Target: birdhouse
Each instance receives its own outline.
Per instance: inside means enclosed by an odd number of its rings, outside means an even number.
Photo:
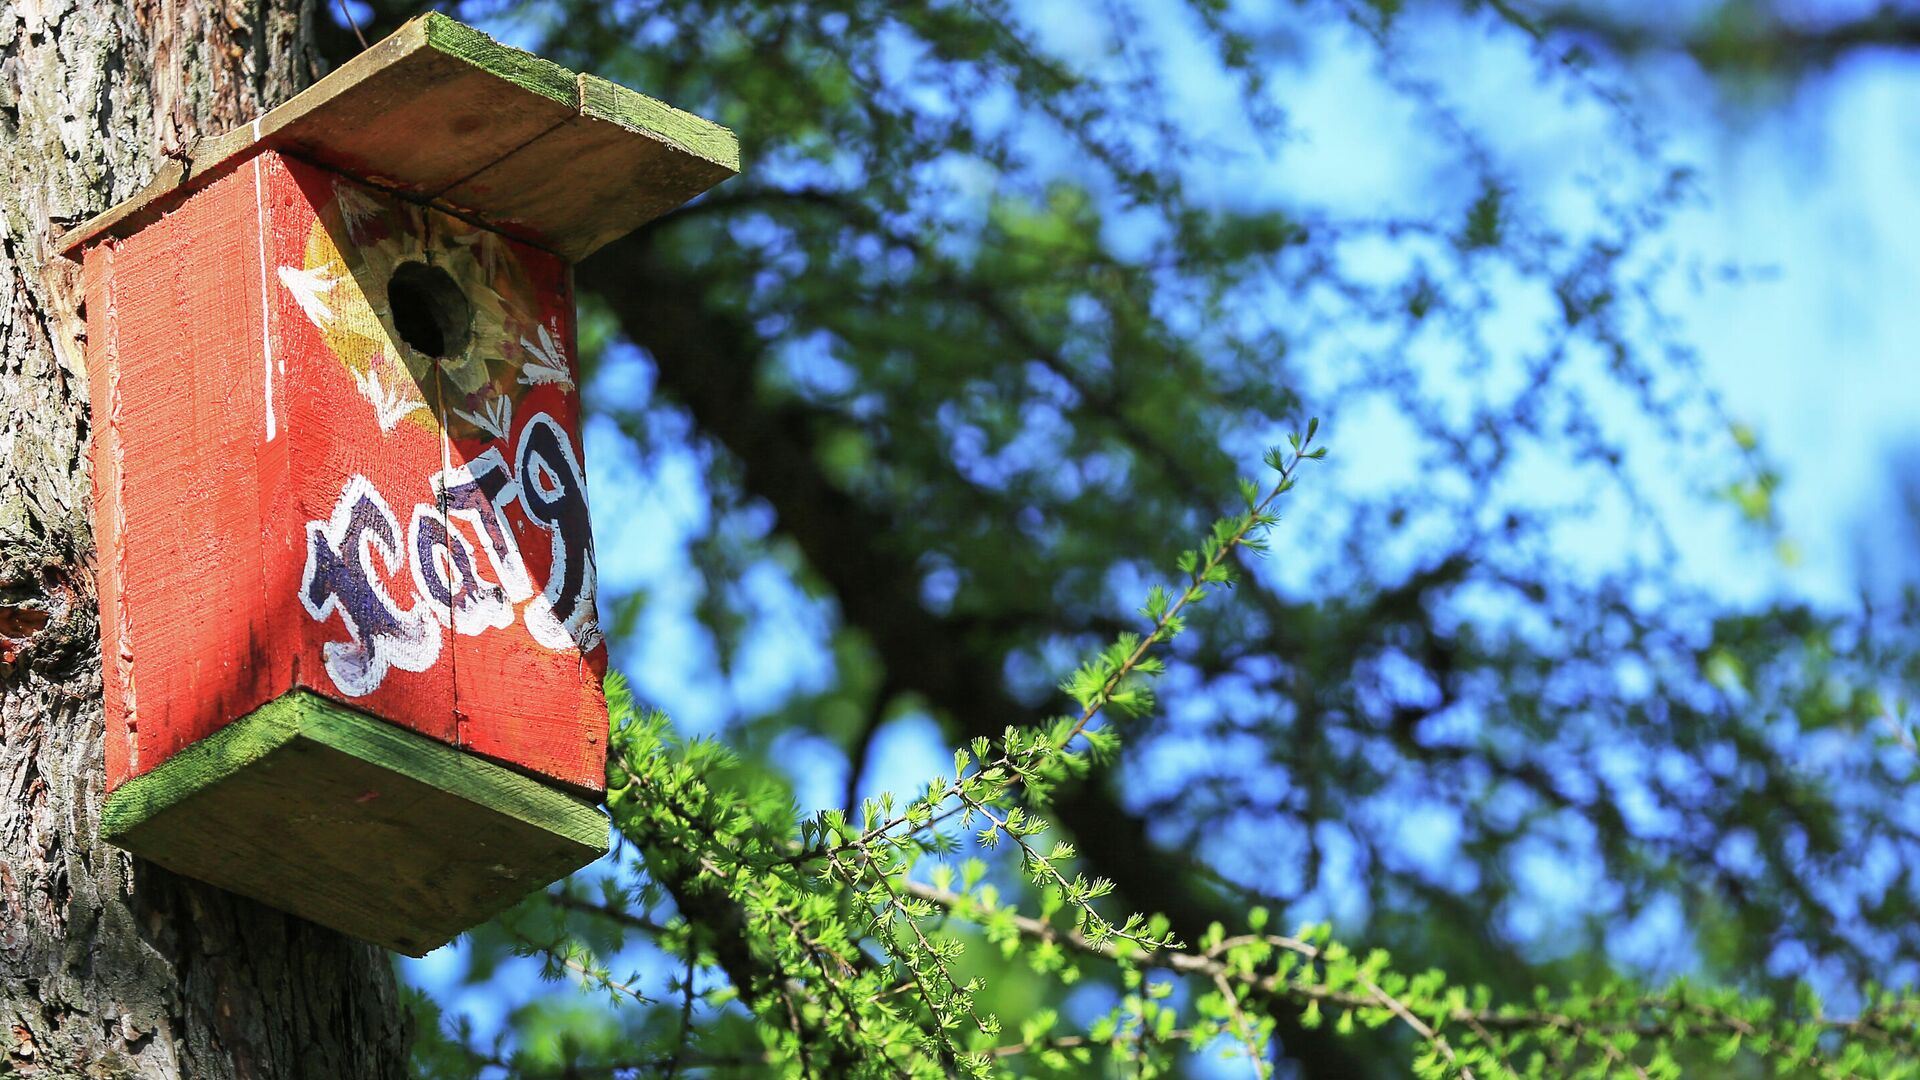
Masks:
[[[731,132],[622,87],[545,62],[437,14],[423,16],[246,127],[196,145],[139,194],[69,234],[64,250],[82,261],[106,728],[106,837],[168,868],[416,956],[606,851],[609,825],[600,809],[608,730],[581,422],[571,263],[736,172],[738,150]]]

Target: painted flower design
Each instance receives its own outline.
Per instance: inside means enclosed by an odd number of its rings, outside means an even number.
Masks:
[[[503,439],[507,438],[511,429],[512,409],[512,399],[505,396],[493,396],[486,399],[478,409],[473,411],[455,410],[455,414],[494,437]]]
[[[543,323],[526,269],[502,236],[448,216],[338,179],[308,238],[303,266],[278,267],[279,280],[351,376],[384,433],[406,422],[464,439],[508,437],[516,398],[529,386],[556,384],[565,392],[574,389],[565,349]],[[436,268],[450,278],[463,301],[464,332],[438,356],[411,345],[396,316],[395,272],[410,263]]]
[[[574,387],[565,353],[543,324],[536,327],[539,340],[537,344],[523,336],[519,342],[529,355],[529,361],[521,367],[520,382],[526,385],[557,384],[567,391]]]

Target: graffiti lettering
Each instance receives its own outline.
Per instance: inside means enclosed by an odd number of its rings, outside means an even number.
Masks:
[[[598,634],[592,601],[596,579],[583,477],[564,432],[545,414],[535,416],[521,432],[517,456],[520,502],[529,518],[551,531],[552,568],[546,588],[527,609],[526,620],[530,633],[546,648],[591,647]]]
[[[391,577],[404,562],[399,524],[378,491],[363,476],[350,477],[329,519],[307,523],[307,559],[299,601],[313,618],[323,622],[333,613],[341,615],[349,640],[325,643],[323,653],[328,674],[338,688],[347,696],[362,696],[382,683],[390,666],[417,672],[430,667],[438,657],[441,641],[439,625],[419,604],[404,610],[384,591],[379,570]]]
[[[515,608],[502,587],[481,577],[475,566],[476,554],[464,534],[449,524],[448,518],[431,506],[418,504],[409,529],[409,547],[413,556],[411,564],[416,590],[444,626],[450,626],[458,633],[475,636],[487,629],[512,625]]]
[[[467,464],[446,470],[435,477],[432,485],[449,517],[464,521],[477,531],[493,569],[509,600],[517,603],[530,597],[534,590],[504,516],[504,508],[518,499],[519,490],[510,469],[497,449],[490,448]]]
[[[513,468],[496,448],[428,478],[436,501],[415,505],[403,538],[400,523],[369,479],[356,474],[347,481],[329,519],[307,523],[307,559],[299,600],[316,622],[340,615],[348,638],[323,645],[327,673],[341,693],[356,698],[377,690],[392,667],[416,673],[432,667],[439,657],[445,627],[470,636],[513,625],[518,607],[531,638],[550,650],[591,650],[601,640],[593,604],[596,577],[582,471],[564,430],[549,416],[536,413],[521,431]],[[529,521],[549,533],[552,558],[544,588],[537,593],[505,511],[517,503]],[[411,579],[412,606],[403,609],[383,582]]]

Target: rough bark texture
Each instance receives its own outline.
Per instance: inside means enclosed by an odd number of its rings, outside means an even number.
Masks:
[[[51,256],[51,235],[134,191],[165,153],[244,121],[312,79],[312,0],[12,0],[0,6],[0,137],[6,178],[0,185],[0,1075],[135,1077],[384,1077],[402,1074],[408,1036],[386,953],[134,860],[98,840],[102,768],[100,688],[84,451],[88,430],[84,368],[71,318],[72,270]]]

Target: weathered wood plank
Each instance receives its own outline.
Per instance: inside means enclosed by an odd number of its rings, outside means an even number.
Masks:
[[[458,741],[448,636],[416,588],[411,533],[417,505],[434,501],[431,478],[445,466],[440,397],[443,388],[431,360],[407,360],[389,315],[389,278],[398,264],[445,252],[431,236],[446,237],[449,226],[425,220],[433,213],[314,166],[273,153],[258,157],[267,185],[273,241],[266,263],[272,295],[290,300],[271,346],[287,367],[280,439],[289,440],[291,503],[285,515],[268,522],[268,550],[285,558],[267,572],[275,588],[262,602],[295,631],[278,639],[293,647],[298,683],[450,745]],[[350,222],[366,213],[359,238]]]
[[[135,774],[209,732],[227,717],[248,713],[283,688],[268,688],[256,654],[266,634],[261,595],[256,449],[261,431],[261,291],[255,190],[248,175],[236,173],[178,209],[164,230],[148,230],[121,243],[112,263],[114,301],[108,308],[112,400],[103,426],[113,455],[116,523],[111,533],[114,580],[118,648],[135,653],[190,658],[183,663],[143,666],[135,673],[132,711],[108,737],[119,742],[130,732],[133,751],[126,768]]]
[[[460,212],[577,258],[738,172],[738,144],[729,130],[639,94],[506,46],[441,14],[429,13],[411,21],[301,94],[244,127],[194,145],[184,160],[170,160],[140,193],[71,231],[60,242],[68,255],[105,236],[127,234],[148,224],[188,193],[223,175],[263,148],[280,150]]]
[[[512,475],[517,495],[484,515],[471,496],[446,509],[453,529],[473,540],[480,567],[503,587],[520,578],[518,622],[509,627],[489,626],[487,605],[459,606],[452,612],[454,697],[462,747],[596,796],[604,789],[608,722],[602,684],[608,655],[597,624],[590,522],[587,511],[571,269],[562,258],[501,238],[498,245],[528,275],[523,287],[501,289],[500,301],[520,313],[509,320],[515,327],[496,340],[476,341],[476,348],[521,365],[495,406],[510,406],[507,422],[497,432],[448,416],[450,462],[471,474]],[[510,559],[492,559],[492,527],[502,527]]]
[[[488,161],[510,152],[568,118],[574,110],[571,71],[537,56],[501,45],[477,31],[436,13],[412,20],[388,40],[396,47],[378,56],[386,42],[350,61],[310,90],[262,118],[260,135],[275,148],[398,190],[437,195]]]
[[[684,149],[730,174],[739,172],[740,164],[738,140],[730,130],[632,89],[591,74],[580,74],[577,79],[581,115],[602,119]]]
[[[103,836],[156,863],[409,955],[422,955],[552,880],[598,857],[607,850],[608,821],[592,807],[527,777],[300,690],[280,698],[179,753],[153,772],[129,782],[109,797],[102,816]]]
[[[546,239],[568,258],[577,262],[601,246],[666,213],[739,171],[738,142],[730,131],[657,100],[595,76],[581,74],[578,78],[579,113],[444,193],[444,199],[458,206],[487,206],[487,216],[501,226]]]
[[[135,754],[135,736],[128,720],[132,660],[122,599],[125,549],[119,540],[124,527],[122,452],[118,434],[120,412],[116,307],[112,291],[116,250],[109,246],[90,251],[83,268],[83,287],[86,300],[88,381],[92,432],[89,440],[93,533],[96,553],[94,570],[99,609],[104,726],[104,762],[108,788],[126,779]]]

